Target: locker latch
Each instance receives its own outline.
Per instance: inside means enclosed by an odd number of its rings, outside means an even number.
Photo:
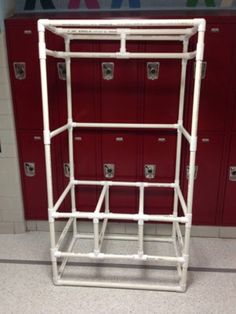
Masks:
[[[58,76],[60,80],[66,80],[66,64],[63,62],[58,62],[57,64]]]
[[[156,175],[156,165],[152,164],[145,164],[144,167],[144,172],[145,178],[150,179],[154,179]]]
[[[13,63],[15,78],[18,80],[24,80],[26,77],[26,64],[23,62],[15,62]]]
[[[236,181],[236,166],[230,166],[229,169],[229,180],[232,181]]]
[[[25,174],[26,176],[31,177],[35,176],[35,163],[31,162],[25,162],[24,164],[24,168]]]
[[[198,167],[196,164],[194,174],[194,178],[196,181],[198,172]],[[189,166],[186,166],[186,178],[189,179]]]
[[[159,71],[160,63],[158,62],[148,62],[147,65],[147,78],[150,80],[154,80],[158,79],[159,75]]]
[[[201,79],[205,79],[206,75],[207,63],[205,60],[203,63],[202,61],[202,68]],[[194,79],[195,77],[196,65],[196,61],[194,64]]]
[[[115,165],[113,164],[105,164],[103,165],[104,171],[104,177],[109,178],[113,178],[115,174]]]
[[[106,80],[112,80],[114,76],[114,63],[108,62],[110,63],[102,63],[102,71],[103,79]]]
[[[64,172],[64,176],[69,178],[70,176],[70,164],[69,163],[65,163],[63,164]]]

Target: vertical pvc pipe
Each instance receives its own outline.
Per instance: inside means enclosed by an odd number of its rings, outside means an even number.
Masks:
[[[56,284],[58,277],[57,260],[54,254],[56,244],[55,239],[55,228],[54,223],[55,223],[54,219],[50,216],[53,206],[53,192],[52,177],[51,154],[50,137],[49,116],[48,101],[47,78],[46,56],[45,35],[45,30],[43,26],[39,24],[39,55],[40,61],[41,83],[42,100],[43,112],[44,134],[45,160],[46,166],[47,198],[48,196],[48,204],[49,226],[50,233],[51,251],[51,259],[52,263],[53,279]]]
[[[97,254],[98,254],[100,250],[99,245],[99,221],[96,217],[94,220],[93,218],[94,232],[94,253]]]
[[[143,255],[143,251],[144,233],[144,223],[143,219],[139,219],[138,222],[138,255]],[[144,186],[140,186],[139,203],[139,214],[142,215],[143,215],[144,211]]]
[[[72,113],[72,100],[71,79],[71,61],[70,57],[65,59],[66,65],[66,79],[67,101],[67,111],[68,123],[72,123],[73,122]],[[70,182],[73,182],[74,178],[74,161],[73,140],[73,128],[71,125],[68,130],[69,155],[70,173]],[[72,212],[76,212],[75,191],[75,186],[74,183],[71,189],[71,200]],[[67,37],[65,40],[65,51],[68,52],[70,51],[70,39]],[[75,236],[77,233],[77,220],[78,219],[74,218],[73,225],[73,235]]]
[[[109,186],[107,186],[107,190],[105,196],[105,212],[108,213],[109,211]]]
[[[187,63],[187,59],[183,59],[182,61],[181,68],[181,77],[180,88],[179,105],[178,120],[178,124],[181,125],[183,124],[183,115],[184,109],[185,95],[186,81]],[[177,131],[177,140],[176,155],[175,176],[175,181],[176,185],[179,185],[180,179],[180,168],[181,162],[182,140],[182,133],[179,128]],[[176,189],[175,187],[174,194],[174,198],[173,215],[177,217],[178,205],[178,194]],[[187,53],[188,49],[189,40],[187,39],[183,41],[183,53]],[[172,229],[172,235],[173,239],[174,239],[176,232],[176,227],[175,222],[173,222]]]
[[[186,224],[185,229],[185,237],[184,242],[183,255],[186,261],[183,265],[182,277],[180,283],[183,290],[186,289],[187,273],[189,254],[190,235],[191,231],[192,217],[192,206],[193,198],[194,178],[195,167],[196,151],[196,142],[197,136],[198,120],[199,104],[201,83],[202,65],[204,46],[204,36],[205,30],[199,30],[198,34],[198,38],[196,60],[196,66],[194,87],[193,102],[192,120],[191,135],[190,154],[189,165],[189,178],[188,185],[187,208],[188,212],[187,213],[189,220]]]

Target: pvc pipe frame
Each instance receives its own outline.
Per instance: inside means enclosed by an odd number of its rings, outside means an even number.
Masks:
[[[192,213],[192,206],[194,182],[194,172],[196,153],[198,115],[201,80],[201,71],[204,48],[205,19],[174,20],[137,20],[118,20],[38,20],[39,42],[39,50],[43,114],[47,188],[53,280],[56,285],[75,285],[133,289],[143,289],[177,291],[186,291],[187,273],[189,254],[189,247]],[[123,58],[146,59],[150,58],[181,59],[182,63],[178,120],[176,124],[110,123],[82,123],[73,121],[72,111],[71,66],[70,62],[71,58]],[[177,131],[176,164],[175,181],[170,183],[130,182],[75,180],[74,175],[73,144],[73,128],[155,129],[172,129]],[[114,259],[166,261],[176,265],[179,280],[179,284],[167,285],[139,284],[92,281],[68,280],[62,278],[68,259],[73,257],[88,258],[97,260],[109,258]],[[46,59],[47,55],[65,59],[66,67],[67,109],[68,123],[51,132],[49,126],[49,116],[47,82]],[[58,200],[54,203],[53,192],[50,139],[66,131],[68,132],[69,147],[70,181]],[[109,196],[110,190],[113,186],[134,187],[139,188],[139,206],[137,214],[120,214],[109,212]],[[174,193],[173,215],[145,215],[144,205],[145,189],[150,188],[172,188]],[[131,53],[126,51],[126,43],[129,40],[151,41],[166,40],[183,42],[183,51],[176,53]],[[191,134],[183,127],[183,117],[186,79],[187,61],[192,58],[196,58],[196,67],[193,100],[192,123]],[[80,212],[76,210],[75,197],[75,185],[93,185],[103,187],[94,212]],[[113,53],[95,52],[70,52],[70,40],[120,40],[120,51]],[[138,241],[137,254],[129,255],[101,253],[102,244],[104,239]],[[189,175],[187,203],[184,198],[179,184],[181,153],[181,146],[183,135],[190,145]],[[109,220],[132,220],[138,223],[138,236],[118,235],[105,235],[106,228]],[[144,237],[144,225],[145,221],[164,222],[172,222],[172,233],[170,237]],[[157,241],[171,243],[174,247],[176,256],[157,256],[144,254],[144,241]],[[45,29],[63,37],[65,41],[65,51],[51,51],[46,48],[45,39]],[[73,251],[76,241],[82,238],[94,238],[94,250],[86,254]],[[77,232],[77,218],[86,218],[93,221],[94,231],[93,235],[82,235]],[[56,218],[69,218],[56,244],[55,238],[55,222]],[[57,212],[68,192],[71,193],[72,213]],[[196,33],[198,37],[196,51],[188,52],[188,39]],[[72,227],[73,232],[71,241],[66,251],[60,250]],[[178,216],[178,202],[182,206],[183,216]],[[180,224],[185,224],[185,236],[182,235]],[[63,257],[61,265],[58,270],[57,259]],[[99,227],[99,221],[103,221],[101,231]],[[102,204],[105,204],[105,210],[102,212]],[[153,27],[167,27],[165,28],[153,29]],[[109,29],[102,29],[102,27],[113,27]],[[137,29],[128,27],[139,27]],[[149,29],[141,27],[152,27]]]

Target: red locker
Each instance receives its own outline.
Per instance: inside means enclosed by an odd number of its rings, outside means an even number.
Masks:
[[[11,77],[13,99],[17,118],[18,127],[21,129],[42,129],[42,116],[41,101],[40,78],[38,56],[38,37],[36,23],[31,20],[27,20],[15,26],[11,21],[7,21],[6,26],[6,33],[8,46],[9,66]],[[18,70],[19,74],[16,73]],[[19,64],[19,68],[17,68]]]
[[[38,39],[37,24],[35,20],[27,19],[26,20],[16,21],[12,20],[6,21],[6,31],[8,48],[9,66],[11,78],[12,92],[17,124],[18,128],[22,130],[43,129],[42,105],[41,96],[40,73],[39,66],[38,43]],[[57,119],[58,114],[55,107],[55,81],[54,77],[55,73],[49,58],[47,63],[48,69],[48,83],[50,111],[50,122],[54,128],[53,124]]]
[[[178,119],[179,92],[180,88],[181,62],[180,60],[168,60],[162,59],[158,60],[154,59],[149,59],[143,63],[143,68],[142,73],[144,81],[144,93],[143,116],[144,123],[176,123]],[[182,44],[157,42],[159,43],[149,42],[145,48],[147,52],[164,52],[168,51],[173,52],[178,52],[182,51]]]
[[[81,180],[97,180],[97,160],[98,156],[97,149],[97,131],[81,131],[77,130],[79,131],[74,132],[74,151],[75,173],[75,178]],[[95,186],[76,186],[76,199],[77,209],[79,210],[94,211],[97,201],[97,192],[98,188]]]
[[[231,83],[232,75],[233,53],[235,30],[232,24],[213,24],[207,23],[205,44],[202,85],[200,98],[199,119],[199,131],[224,131],[227,117],[227,113],[230,103],[229,101],[232,96],[232,90]],[[193,86],[194,71],[194,67],[192,67],[191,78],[192,84]],[[191,124],[191,113],[190,111],[189,122],[189,127]],[[192,101],[192,95],[191,93],[190,104]]]
[[[193,224],[200,225],[215,225],[217,216],[218,208],[218,194],[220,183],[221,164],[222,160],[223,152],[223,141],[224,139],[222,135],[216,135],[204,133],[199,135],[198,140],[198,151],[197,151],[195,176],[196,176],[194,188],[193,213]],[[188,179],[187,181],[188,171],[185,165],[185,200],[186,196],[187,187]],[[186,165],[189,162],[188,157],[186,158]]]
[[[43,137],[41,131],[25,131],[19,133],[19,149],[21,157],[21,170],[23,190],[24,201],[25,211],[25,215],[26,219],[47,219],[47,195],[45,169]],[[54,185],[54,204],[58,197],[57,182],[57,158],[59,146],[58,145],[58,141],[55,141],[53,147],[52,159],[53,161],[52,165]]]
[[[226,189],[225,191],[224,204],[222,222],[224,226],[236,226],[236,203],[235,199],[236,185],[236,136],[234,133],[231,138],[231,142],[230,153],[227,168]]]
[[[82,180],[97,180],[97,137],[96,132],[90,131],[83,131],[76,130],[74,133],[74,155],[75,175],[75,179]],[[95,208],[97,200],[97,190],[96,186],[76,186],[76,204],[77,210],[84,211],[93,211]],[[62,159],[60,163],[60,167],[59,171],[63,178],[62,181],[62,185],[60,189],[60,193],[64,190],[69,181],[69,164],[68,141],[68,136],[66,132],[62,136]],[[62,207],[67,211],[71,211],[71,205],[70,196],[68,196]]]
[[[101,102],[101,118],[102,122],[114,122],[135,123],[140,119],[139,96],[141,85],[138,74],[138,61],[132,60],[103,59],[99,61],[99,75],[101,82],[100,98]],[[115,52],[119,51],[119,42],[110,42],[102,43],[100,48],[102,52]],[[137,51],[138,46],[135,42],[127,43],[127,51]]]
[[[72,94],[73,114],[73,120],[76,122],[94,122],[98,121],[99,114],[99,110],[98,105],[96,102],[98,98],[97,93],[99,86],[98,81],[99,83],[98,77],[96,74],[96,62],[91,59],[71,59]],[[60,118],[61,124],[67,123],[67,105],[66,82],[65,78],[59,77],[59,73],[57,76],[58,92],[57,91],[58,98],[58,107],[60,111]],[[90,43],[81,41],[71,41],[71,51],[93,51],[94,45]],[[58,71],[65,69],[65,61],[58,59],[56,66]],[[64,50],[64,43],[58,41],[57,46],[62,50]],[[66,73],[64,71],[64,76]]]
[[[102,135],[102,162],[100,166],[100,176],[102,180],[127,181],[136,182],[138,177],[138,161],[139,151],[137,135],[133,132],[106,131]],[[115,212],[119,212],[132,213],[137,212],[137,188],[129,187],[110,187],[110,209]],[[111,173],[108,169],[112,169]]]
[[[147,132],[143,137],[143,160],[142,165],[143,175],[142,180],[148,182],[174,182],[175,172],[176,138],[176,134],[169,132],[160,132],[162,131],[155,132]],[[145,188],[145,212],[152,214],[170,214],[173,209],[173,189],[161,188]],[[150,167],[154,166],[155,173],[151,179],[147,173],[148,179],[145,175],[145,167]]]

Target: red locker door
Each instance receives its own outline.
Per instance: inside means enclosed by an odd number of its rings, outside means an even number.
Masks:
[[[27,19],[17,23],[13,20],[8,20],[6,23],[6,31],[8,48],[9,66],[11,78],[12,92],[18,129],[22,130],[39,129],[43,128],[40,75],[38,48],[38,39],[37,24],[35,20],[31,19]],[[56,111],[55,92],[55,72],[52,66],[51,58],[49,58],[47,64],[49,99],[50,120],[53,129],[53,124],[57,119],[58,112]]]
[[[42,116],[41,101],[40,78],[38,56],[38,37],[36,23],[32,20],[25,20],[21,25],[14,25],[14,20],[9,20],[6,24],[6,33],[8,46],[9,64],[12,87],[12,91],[17,119],[18,127],[21,129],[42,129]]]
[[[97,180],[97,136],[96,132],[92,131],[83,131],[76,130],[74,133],[74,153],[75,175],[75,179],[82,180]],[[97,190],[96,186],[76,186],[76,204],[77,210],[82,211],[93,211],[95,208],[97,200]],[[69,181],[69,165],[68,142],[68,137],[66,133],[64,133],[61,138],[62,142],[62,159],[60,163],[60,167],[59,171],[63,176],[62,180],[62,184],[60,188],[60,193],[64,190]],[[69,195],[62,207],[67,211],[71,211],[71,203]]]
[[[218,193],[220,182],[220,177],[221,167],[223,148],[223,135],[200,134],[198,138],[198,148],[196,162],[196,176],[194,188],[193,213],[193,224],[200,225],[216,225],[216,220],[218,208]],[[185,167],[185,195],[186,197],[187,185],[188,179],[187,181],[188,172]],[[187,159],[186,159],[188,164],[188,157]]]
[[[236,136],[234,133],[231,138],[231,143],[230,154],[228,163],[227,176],[226,187],[224,203],[223,216],[223,225],[230,226],[235,226],[236,224],[236,203],[235,199],[236,189]]]
[[[19,133],[19,148],[21,164],[22,183],[24,199],[25,211],[25,215],[26,219],[47,219],[47,200],[46,177],[45,163],[44,152],[43,137],[41,131],[31,131],[29,132],[25,131]],[[57,189],[57,158],[55,158],[58,154],[57,152],[58,148],[57,141],[54,141],[52,157],[52,165],[54,185],[54,202],[56,201],[58,196]]]
[[[138,139],[136,133],[130,132],[107,131],[102,133],[102,163],[100,167],[100,175],[102,180],[127,181],[137,182],[138,173]],[[117,187],[110,187],[110,209],[115,212],[133,213],[137,212],[137,188]],[[109,171],[110,168],[113,171]]]
[[[207,23],[205,43],[204,60],[204,66],[200,100],[199,117],[199,131],[224,131],[225,127],[227,111],[229,107],[229,102],[232,92],[231,84],[232,74],[233,54],[233,50],[235,34],[233,24],[211,24]],[[194,70],[194,66],[191,75],[192,84],[193,86]]]
[[[143,176],[142,180],[148,182],[174,182],[175,171],[176,139],[176,134],[164,132],[152,132],[146,133],[143,137],[143,160],[142,164]],[[145,212],[152,214],[170,214],[173,210],[173,189],[153,188],[145,188]],[[149,167],[153,167],[155,173],[149,177],[148,173],[145,176],[145,169]]]
[[[134,123],[138,121],[140,112],[139,104],[139,94],[141,87],[141,83],[138,76],[138,61],[130,59],[131,60],[104,59],[99,62],[99,74],[101,82],[101,118],[102,122],[114,122]],[[112,42],[108,42],[102,43],[100,48],[102,52],[115,52],[119,51],[119,42]],[[136,51],[139,49],[136,43],[132,42],[127,44],[127,51]]]
[[[72,94],[73,114],[73,120],[76,122],[96,122],[98,119],[99,111],[98,107],[95,102],[97,98],[97,90],[99,86],[97,79],[98,77],[96,74],[96,61],[89,59],[71,59]],[[58,104],[60,112],[60,118],[61,124],[67,123],[67,106],[66,85],[66,81],[61,77],[57,74],[58,80]],[[80,52],[85,51],[89,52],[94,50],[94,45],[90,43],[81,41],[71,41],[71,52],[75,51]],[[56,68],[60,71],[60,66],[65,68],[65,64],[63,60],[57,60]],[[60,41],[57,45],[59,48],[64,50],[64,43]]]
[[[75,173],[75,178],[79,180],[97,180],[97,131],[76,131],[74,134],[74,151]],[[76,191],[76,202],[78,210],[94,211],[97,201],[97,186],[77,186]]]
[[[181,61],[178,60],[152,59],[143,62],[144,93],[144,101],[143,118],[145,123],[176,123],[178,119],[179,91],[180,87]],[[146,52],[180,52],[182,48],[182,44],[157,42],[157,43],[149,42],[151,43],[146,44]]]

